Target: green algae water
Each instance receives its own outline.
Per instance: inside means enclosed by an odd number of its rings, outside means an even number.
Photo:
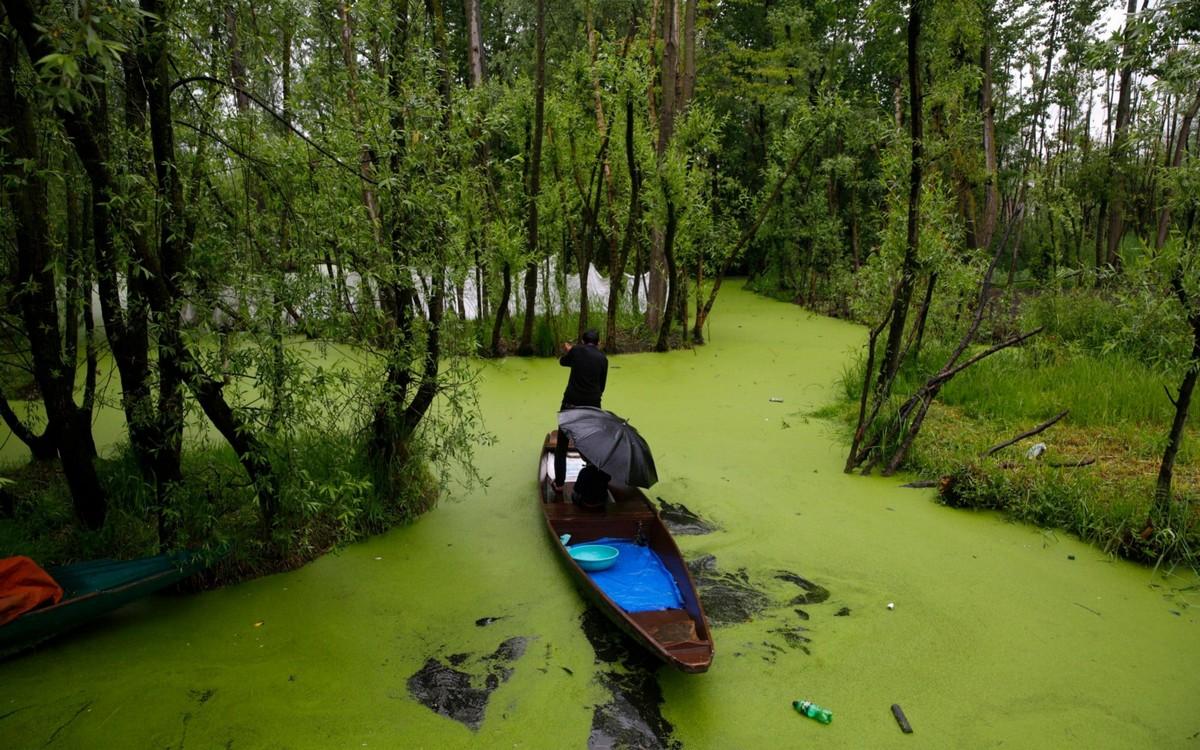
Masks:
[[[572,748],[617,746],[707,748],[876,747],[1191,747],[1200,744],[1200,586],[1195,577],[1169,577],[1117,560],[1062,534],[1006,522],[999,515],[943,509],[928,492],[901,488],[903,480],[851,477],[840,472],[845,448],[835,427],[805,415],[833,398],[835,380],[865,339],[863,329],[727,287],[715,311],[709,345],[692,351],[613,357],[604,406],[630,419],[654,448],[661,481],[647,493],[699,516],[676,540],[691,561],[715,628],[716,658],[708,674],[686,675],[648,665],[587,608],[556,559],[536,506],[536,458],[561,396],[566,372],[552,361],[510,359],[485,366],[481,397],[486,423],[498,440],[477,453],[488,487],[456,492],[419,521],[290,572],[194,596],[159,596],[135,604],[26,656],[0,664],[0,746],[7,748]],[[838,719],[827,727],[797,714],[791,703],[804,698],[831,709]],[[901,705],[915,732],[904,736],[890,714],[893,702]]]

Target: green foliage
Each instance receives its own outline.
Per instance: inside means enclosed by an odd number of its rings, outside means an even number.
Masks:
[[[113,499],[105,527],[92,533],[75,524],[66,487],[53,473],[36,482],[25,472],[15,491],[18,498],[12,519],[0,521],[0,546],[14,554],[28,554],[46,565],[106,557],[125,559],[156,554],[160,551],[156,528],[169,529],[172,548],[228,548],[231,554],[217,566],[216,580],[229,580],[293,567],[331,549],[409,521],[434,505],[441,483],[428,469],[430,454],[414,455],[402,471],[404,493],[384,495],[376,492],[354,434],[341,431],[323,431],[297,436],[273,460],[284,479],[280,517],[269,539],[262,536],[255,495],[247,485],[234,455],[225,447],[212,447],[187,453],[183,482],[172,489],[166,507],[157,507],[151,494],[146,492],[134,460],[127,450],[103,464],[103,480]]]
[[[1144,366],[1173,378],[1180,376],[1190,353],[1191,337],[1182,309],[1169,286],[1169,278],[1179,257],[1179,249],[1171,245],[1158,256],[1148,256],[1126,268],[1118,285],[1111,274],[1099,276],[1099,289],[1094,275],[1076,273],[1062,278],[1075,284],[1031,295],[1023,304],[1026,326],[1045,326],[1047,337],[1063,343],[1066,347],[1098,355],[1115,352],[1138,361]],[[1194,269],[1187,271],[1190,284]]]
[[[539,317],[535,324],[533,339],[533,344],[535,355],[544,357],[553,356],[557,351],[559,347],[558,338],[551,326],[550,320],[545,317]]]

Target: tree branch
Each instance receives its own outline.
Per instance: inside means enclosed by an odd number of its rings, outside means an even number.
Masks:
[[[992,447],[979,456],[985,458],[995,454],[1001,450],[1029,437],[1039,434],[1067,416],[1069,413],[1069,409],[1063,411],[1049,420],[1040,424],[1032,429],[1018,435],[1009,440]]]
[[[378,182],[362,174],[360,170],[345,163],[336,156],[322,147],[297,128],[288,120],[252,93],[236,85],[208,75],[198,75],[181,79],[173,83],[168,90],[172,92],[176,89],[189,83],[200,82],[212,83],[229,88],[245,96],[300,138],[319,152],[359,179],[372,185],[378,185]]]

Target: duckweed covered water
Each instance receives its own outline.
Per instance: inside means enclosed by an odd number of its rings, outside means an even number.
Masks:
[[[458,492],[417,523],[320,559],[300,570],[194,596],[160,596],[141,602],[24,657],[0,665],[0,745],[15,748],[292,748],[875,747],[1188,747],[1200,741],[1200,588],[1195,577],[1164,578],[1060,534],[935,505],[928,490],[902,489],[902,481],[843,476],[844,447],[833,427],[804,415],[832,398],[835,379],[864,338],[862,329],[727,288],[714,317],[710,345],[693,351],[614,357],[605,406],[631,419],[653,446],[662,481],[652,490],[691,532],[676,537],[698,577],[715,624],[716,659],[707,675],[688,675],[654,667],[586,608],[553,554],[536,505],[535,458],[560,397],[566,373],[552,361],[509,360],[487,365],[481,398],[488,426],[499,439],[477,457],[489,487]],[[829,727],[805,719],[790,707],[796,699],[812,699],[836,714]],[[900,703],[916,733],[903,736],[889,709]]]

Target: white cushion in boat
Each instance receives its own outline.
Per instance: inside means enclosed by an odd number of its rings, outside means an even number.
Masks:
[[[581,456],[577,453],[568,453],[566,464],[566,475],[565,482],[574,482],[585,463]],[[554,478],[554,457],[553,452],[547,452],[543,458],[542,472],[553,480]]]

